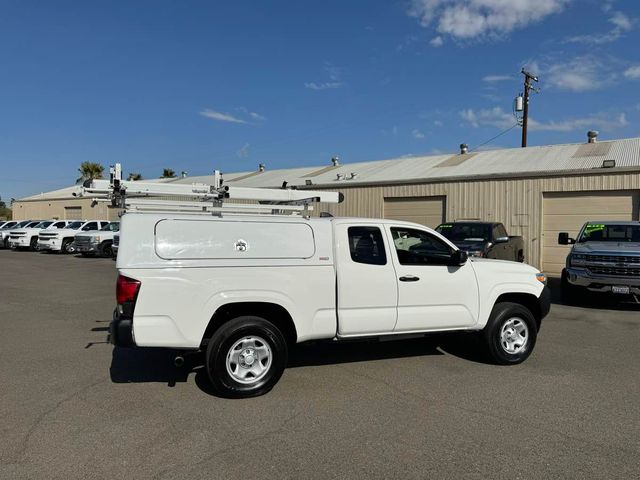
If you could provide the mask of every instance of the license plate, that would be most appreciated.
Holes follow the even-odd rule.
[[[612,293],[619,294],[629,294],[630,292],[630,288],[627,286],[612,286]]]

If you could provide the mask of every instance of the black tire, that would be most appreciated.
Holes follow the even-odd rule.
[[[99,247],[99,255],[102,257],[106,257],[108,258],[113,257],[112,245],[112,241],[106,241],[102,243],[101,243]]]
[[[206,367],[208,375],[216,392],[222,396],[229,398],[246,398],[262,395],[270,391],[280,378],[287,363],[288,357],[288,350],[286,340],[280,330],[270,322],[260,317],[254,316],[241,316],[227,322],[218,329],[210,340],[206,352]],[[271,358],[269,365],[265,372],[254,380],[248,376],[249,383],[243,383],[237,380],[229,371],[234,365],[233,361],[227,368],[227,357],[231,355],[233,346],[249,337],[264,340],[270,350]],[[258,357],[258,362],[262,363],[268,356]],[[240,352],[246,347],[242,346],[233,350],[235,352]],[[240,372],[241,365],[237,362],[234,367]],[[251,354],[252,361],[252,365],[256,360]],[[256,347],[262,342],[255,342]]]
[[[533,350],[537,337],[537,323],[530,310],[520,304],[508,302],[496,303],[492,311],[488,322],[483,331],[483,336],[491,359],[499,364],[506,365],[518,364],[527,359]],[[522,332],[518,332],[520,336],[525,338],[525,342],[518,346],[517,341],[512,344],[513,353],[508,350],[509,342],[505,343],[503,334],[509,336],[511,329],[515,324],[516,330],[524,325]]]
[[[64,239],[62,245],[62,249],[61,247],[62,252],[66,254],[70,254],[75,253],[76,249],[72,245],[73,243],[73,239]]]
[[[38,241],[38,237],[32,237],[30,241],[30,247],[29,247],[31,251],[37,251],[38,247],[37,246]]]
[[[524,253],[521,249],[519,252],[518,250],[518,257],[517,261],[521,263],[524,263],[525,260]]]

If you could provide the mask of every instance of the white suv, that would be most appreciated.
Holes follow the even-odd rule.
[[[71,221],[65,228],[57,230],[43,230],[39,232],[38,239],[37,248],[42,251],[57,251],[65,253],[73,253],[76,251],[74,243],[75,235],[81,232],[94,230],[98,230],[109,223],[108,221],[102,221],[96,220],[88,221]]]

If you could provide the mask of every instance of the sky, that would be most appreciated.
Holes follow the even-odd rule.
[[[522,89],[522,66],[540,78],[530,102],[529,145],[585,142],[587,129],[597,129],[601,139],[640,137],[640,3],[636,0],[416,0],[232,1],[79,1],[0,0],[0,196],[6,201],[74,184],[80,162],[122,163],[124,171],[140,173],[146,178],[158,178],[165,167],[192,175],[256,170],[260,162],[270,169],[329,164],[332,156],[339,156],[342,163],[457,151],[461,142],[477,149],[519,147],[521,131],[513,114],[513,99]]]

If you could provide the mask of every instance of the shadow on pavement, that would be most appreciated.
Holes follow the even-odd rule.
[[[549,278],[548,285],[551,291],[551,300],[552,304],[586,308],[601,309],[623,311],[640,311],[640,304],[635,301],[632,295],[617,295],[609,293],[604,293],[592,292],[585,289],[575,299],[570,302],[563,298],[561,282],[560,278]]]
[[[482,348],[475,336],[466,334],[456,335],[437,335],[412,339],[387,341],[317,342],[297,345],[290,351],[288,368],[306,367],[401,358],[448,354],[474,362],[487,363]],[[195,374],[196,385],[207,394],[216,395],[212,389],[204,367],[205,361],[204,352],[186,353],[184,365],[176,367],[173,359],[182,352],[177,350],[156,348],[135,348],[131,349],[114,347],[110,372],[111,380],[115,383],[135,383],[156,382],[174,386],[178,383],[187,381],[190,374]]]

